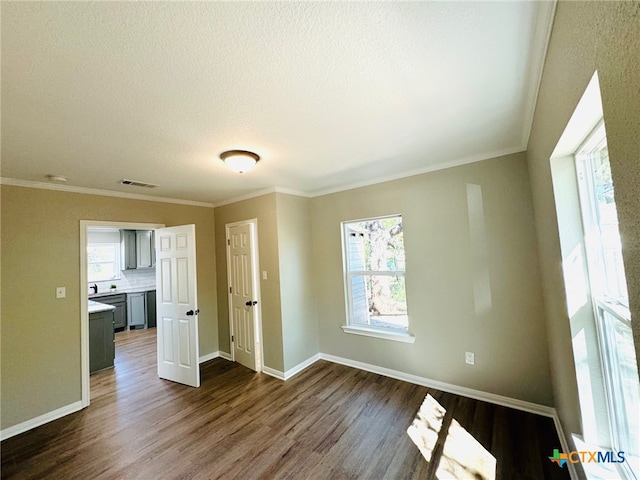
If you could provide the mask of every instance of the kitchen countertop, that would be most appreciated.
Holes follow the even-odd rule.
[[[115,310],[115,306],[105,304],[89,300],[88,303],[88,312],[89,314],[112,310]]]
[[[129,293],[138,293],[156,290],[156,287],[149,286],[147,287],[139,287],[121,288],[114,290],[108,290],[100,291],[96,294],[92,293],[89,294],[89,299],[94,298],[112,295],[115,295]]]

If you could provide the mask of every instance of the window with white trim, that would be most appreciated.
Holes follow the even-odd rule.
[[[402,216],[397,215],[352,221],[342,222],[343,252],[347,309],[347,325],[343,328],[349,333],[369,334],[384,338],[400,339],[409,336],[409,324],[405,285],[405,257]]]
[[[640,417],[637,412],[640,401],[640,391],[631,324],[628,296],[611,171],[604,123],[601,122],[578,150],[575,156],[588,266],[588,276],[591,289],[607,400],[608,413],[611,429],[611,441],[613,449],[626,452],[627,462],[619,467],[623,468],[625,478],[638,479],[637,473],[627,467],[639,464],[640,440]]]
[[[95,282],[113,280],[120,278],[120,243],[89,243],[87,247],[88,271],[88,282]]]

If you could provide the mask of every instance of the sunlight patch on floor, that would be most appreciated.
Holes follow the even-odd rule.
[[[446,411],[431,395],[427,395],[416,416],[411,426],[408,428],[407,433],[418,448],[425,459],[429,462],[439,434]]]
[[[434,460],[438,463],[435,477],[441,480],[448,479],[460,479],[495,480],[496,466],[496,459],[470,434],[454,419],[445,420],[446,410],[431,395],[427,395],[407,433],[427,461],[431,461],[433,451],[442,444],[442,455]]]

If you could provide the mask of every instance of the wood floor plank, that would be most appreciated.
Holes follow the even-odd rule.
[[[567,470],[558,468],[546,458],[559,443],[551,420],[319,360],[286,383],[219,358],[200,365],[202,386],[197,389],[158,379],[156,366],[155,329],[116,333],[116,368],[91,375],[91,404],[88,408],[2,442],[2,479],[195,479],[433,479],[452,432],[448,425],[458,425],[497,459],[496,479],[537,478],[555,480],[568,479]],[[445,410],[446,417],[429,464],[406,432],[428,394]]]

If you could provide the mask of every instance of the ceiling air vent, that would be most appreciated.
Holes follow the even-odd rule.
[[[122,179],[120,183],[124,185],[128,185],[132,186],[148,188],[155,188],[159,186],[160,185],[147,183],[144,182],[126,179]]]

